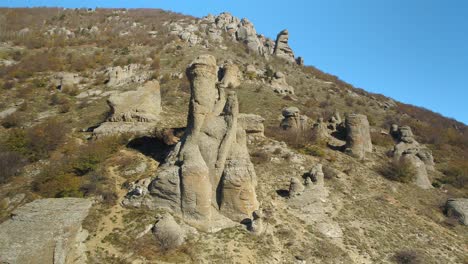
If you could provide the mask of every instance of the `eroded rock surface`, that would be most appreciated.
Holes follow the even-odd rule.
[[[56,264],[73,263],[86,263],[86,248],[83,242],[87,239],[87,231],[82,229],[81,223],[87,215],[92,203],[89,200],[77,198],[60,198],[58,199],[43,199],[34,201],[23,206],[13,211],[11,219],[4,222],[0,225],[0,260],[4,263],[52,263]]]

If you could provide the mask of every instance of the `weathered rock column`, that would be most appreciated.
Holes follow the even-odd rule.
[[[359,114],[351,114],[346,117],[345,123],[347,132],[346,143],[346,153],[347,153],[360,159],[362,159],[365,157],[365,153],[372,152],[372,145],[368,119],[367,121],[367,116]]]
[[[215,84],[217,80],[217,70],[216,61],[213,56],[203,55],[193,61],[187,71],[191,84],[191,99],[189,107],[188,122],[185,139],[182,143],[181,150],[179,158],[182,163],[181,170],[181,207],[183,214],[191,218],[206,220],[211,219],[212,187],[208,166],[203,158],[198,145],[201,131],[205,120],[208,114],[213,112],[217,95]]]

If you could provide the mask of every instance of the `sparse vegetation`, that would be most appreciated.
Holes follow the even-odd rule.
[[[397,181],[405,183],[409,183],[410,182],[414,179],[415,175],[415,168],[408,162],[403,161],[399,162],[393,161],[395,162],[390,162],[385,165],[382,166],[379,171],[383,176],[390,180]]]

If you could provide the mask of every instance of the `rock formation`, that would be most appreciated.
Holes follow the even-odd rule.
[[[152,229],[153,234],[160,245],[163,249],[168,250],[177,247],[181,245],[185,242],[186,233],[170,214],[165,214],[162,218],[158,220]]]
[[[360,159],[364,158],[366,153],[372,152],[372,145],[368,119],[367,121],[367,116],[359,114],[351,114],[346,117],[345,123],[346,129],[346,153],[347,153]]]
[[[306,185],[306,187],[320,188],[324,187],[324,173],[322,169],[322,164],[316,164],[306,175],[305,181]]]
[[[276,72],[273,77],[270,81],[270,86],[272,87],[273,91],[279,94],[283,95],[294,94],[294,88],[287,83],[286,80],[286,76],[281,72]]]
[[[237,88],[240,84],[241,73],[237,65],[231,62],[232,61],[228,61],[224,64],[223,68],[222,73],[223,71],[223,77],[219,84],[221,88]]]
[[[329,132],[327,128],[327,124],[324,122],[323,118],[318,118],[317,122],[313,125],[312,129],[313,133],[318,140],[325,140],[329,138],[330,136]]]
[[[86,249],[84,242],[88,235],[87,231],[82,229],[81,223],[87,215],[88,211],[91,206],[91,201],[85,199],[75,198],[61,198],[59,199],[46,199],[36,200],[21,207],[13,211],[11,218],[0,225],[0,261],[3,263],[55,263],[59,264],[72,263],[86,263]]]
[[[263,136],[264,134],[264,124],[263,124],[265,120],[264,118],[258,115],[252,114],[241,114],[243,113],[239,114],[238,123],[240,126],[244,128],[247,134],[250,134],[258,136]]]
[[[414,168],[416,173],[415,178],[415,184],[424,189],[432,188],[431,182],[429,180],[427,171],[434,170],[434,162],[432,154],[430,150],[424,146],[420,145],[415,139],[411,129],[409,126],[398,127],[397,125],[393,125],[389,133],[394,136],[398,143],[397,143],[392,151],[394,162],[399,163],[409,163]]]
[[[274,51],[274,55],[275,55],[288,61],[293,63],[297,62],[295,60],[294,54],[288,43],[289,37],[289,33],[286,29],[282,31],[277,35],[276,43]]]
[[[237,98],[234,92],[225,95],[224,90],[216,88],[217,74],[216,59],[210,55],[202,55],[195,59],[186,71],[191,83],[191,95],[187,126],[185,134],[169,155],[166,161],[160,168],[155,179],[149,186],[150,193],[154,198],[155,207],[168,207],[181,212],[185,220],[201,228],[208,230],[216,229],[213,220],[221,214],[233,220],[238,221],[251,217],[252,212],[259,208],[255,192],[256,180],[256,174],[247,149],[245,129],[238,122],[239,115]]]
[[[159,83],[156,81],[149,81],[134,91],[129,91],[113,95],[108,99],[108,103],[111,109],[111,115],[106,121],[93,131],[94,135],[98,136],[123,133],[130,133],[138,135],[143,135],[151,133],[154,129],[159,117],[161,110],[161,100]]]
[[[55,86],[60,90],[73,87],[79,84],[82,79],[79,75],[75,73],[65,72],[59,72],[55,77]]]
[[[304,186],[298,178],[292,177],[290,181],[289,192],[289,197],[291,198],[296,196],[301,195],[305,188]]]
[[[283,119],[281,122],[280,127],[285,130],[290,130],[303,131],[307,130],[308,126],[308,117],[300,114],[300,110],[296,107],[287,107],[282,110]]]
[[[459,198],[457,199],[448,199],[446,203],[445,210],[446,214],[448,217],[452,217],[458,220],[461,224],[466,225],[468,225],[468,199],[466,198]]]

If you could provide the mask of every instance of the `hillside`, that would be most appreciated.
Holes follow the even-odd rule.
[[[450,197],[465,203],[464,214],[468,195],[468,131],[466,125],[433,112],[357,88],[304,62],[288,45],[289,32],[282,30],[274,40],[263,37],[249,20],[236,18],[227,13],[199,18],[153,9],[65,9],[57,8],[3,9],[0,14],[0,233],[10,239],[0,243],[0,262],[29,263],[40,261],[35,252],[45,260],[63,257],[64,263],[468,263],[468,234],[462,213],[453,213],[446,203]],[[23,228],[14,219],[31,219],[30,224],[55,226],[68,215],[75,220],[64,221],[60,247],[55,237],[47,237],[33,226],[26,227],[33,243],[17,247],[12,246],[23,238],[14,230]],[[38,211],[48,215],[41,218],[34,214]]]

